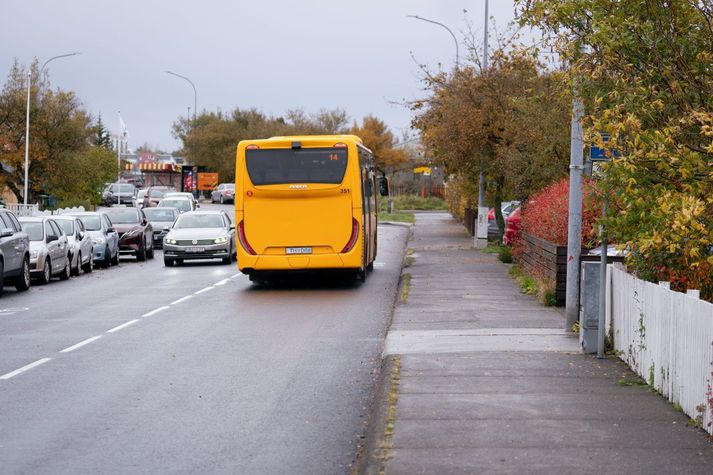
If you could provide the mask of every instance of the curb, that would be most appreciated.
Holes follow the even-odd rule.
[[[411,228],[415,225],[413,223],[409,223],[392,221],[379,221],[378,224],[380,225],[399,226],[403,227],[407,227]]]

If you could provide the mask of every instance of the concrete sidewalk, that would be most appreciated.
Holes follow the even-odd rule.
[[[713,447],[704,432],[689,426],[688,419],[647,387],[617,359],[598,360],[580,353],[577,338],[563,332],[563,311],[542,306],[533,297],[522,295],[507,273],[508,268],[495,257],[473,249],[465,230],[446,213],[419,213],[409,246],[413,251],[413,261],[402,273],[411,275],[408,300],[396,308],[385,349],[387,373],[382,385],[381,402],[362,472],[394,474],[511,473],[713,473]]]

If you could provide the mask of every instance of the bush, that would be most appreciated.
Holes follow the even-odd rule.
[[[501,246],[498,250],[498,258],[501,262],[506,263],[512,263],[513,261],[512,249],[510,247],[506,246]]]

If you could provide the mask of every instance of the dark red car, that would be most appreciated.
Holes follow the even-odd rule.
[[[512,245],[514,240],[518,235],[520,230],[521,224],[521,208],[517,207],[506,219],[505,232],[503,236],[503,243],[506,245]]]
[[[137,208],[123,208],[113,207],[102,211],[108,215],[113,225],[119,236],[119,249],[120,253],[131,254],[135,255],[138,261],[143,261],[147,258],[151,259],[154,257],[153,236],[153,228],[142,210]]]

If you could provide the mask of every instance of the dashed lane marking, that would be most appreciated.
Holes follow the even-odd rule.
[[[74,345],[64,349],[59,352],[63,353],[67,353],[73,351],[101,338],[101,335],[97,336],[91,337],[80,342]]]
[[[207,287],[198,291],[194,292],[194,295],[198,295],[204,293],[213,289],[214,287],[212,286],[208,286],[210,287]]]
[[[20,374],[43,364],[53,359],[51,358],[43,358],[20,368],[4,375],[0,376],[0,380],[6,380],[11,378]]]
[[[142,315],[142,317],[149,317],[170,308],[169,306],[163,306],[158,308],[157,308]]]
[[[134,324],[139,321],[138,319],[134,319],[122,324],[117,326],[107,331],[106,333],[112,333],[116,332],[133,324]]]
[[[183,302],[193,297],[192,295],[187,295],[187,296],[180,298],[170,303],[170,305],[175,305]]]

